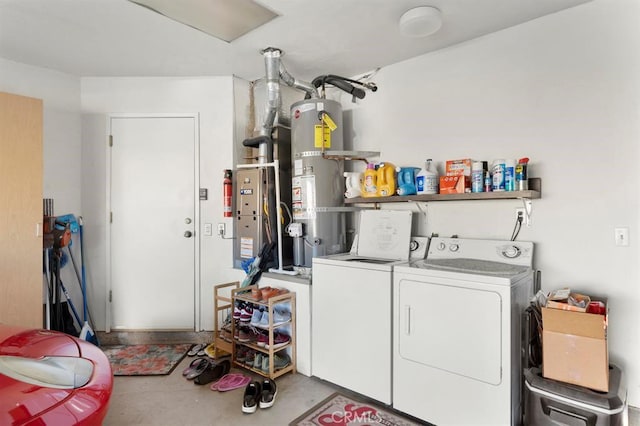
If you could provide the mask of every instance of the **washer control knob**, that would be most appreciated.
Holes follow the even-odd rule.
[[[519,257],[521,255],[521,251],[519,247],[513,245],[508,247],[507,247],[503,250],[502,254],[506,257],[512,259]]]
[[[441,251],[446,249],[446,244],[444,242],[440,242],[437,248]]]
[[[459,245],[454,243],[450,245],[449,250],[452,252],[457,252],[459,249]]]

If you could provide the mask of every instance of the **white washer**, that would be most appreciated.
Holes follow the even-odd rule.
[[[521,317],[533,292],[533,243],[504,241],[440,238],[432,238],[426,259],[395,267],[393,277],[394,306],[393,351],[393,407],[411,415],[437,425],[516,425],[521,423],[521,393],[522,381],[521,352]]]
[[[394,265],[406,263],[409,258],[411,223],[411,211],[361,211],[358,248],[355,254],[348,253],[314,258],[312,270],[312,375],[323,379],[387,404],[391,404],[392,326],[392,273]]]

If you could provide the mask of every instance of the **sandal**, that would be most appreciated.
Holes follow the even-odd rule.
[[[218,363],[211,361],[207,361],[206,368],[199,374],[194,378],[194,383],[200,385],[204,385],[209,383],[220,378],[228,373],[231,367],[230,360],[223,360]]]
[[[186,377],[196,369],[198,365],[206,361],[205,359],[201,358],[197,358],[193,360],[192,360],[188,367],[183,370],[182,375]]]
[[[223,392],[232,390],[240,388],[245,386],[251,381],[251,377],[244,375],[240,373],[232,373],[224,375],[220,380],[213,383],[210,387],[211,390]]]
[[[197,358],[197,360],[203,360],[198,363],[195,366],[192,370],[188,372],[185,376],[187,380],[193,380],[200,375],[208,368],[209,364],[209,360],[206,358]]]
[[[203,350],[207,345],[208,344],[194,344],[190,349],[187,354],[188,356],[192,357],[197,355],[199,351]]]

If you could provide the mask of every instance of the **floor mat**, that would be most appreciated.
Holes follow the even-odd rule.
[[[111,364],[114,376],[139,376],[162,375],[170,374],[185,356],[187,352],[191,347],[191,344],[144,344],[140,345],[123,345],[105,346],[101,348],[108,358]]]
[[[357,425],[369,425],[376,424],[392,426],[418,426],[425,423],[419,423],[403,417],[389,409],[383,408],[375,404],[367,402],[362,402],[339,393],[335,393],[312,408],[291,422],[290,426]]]

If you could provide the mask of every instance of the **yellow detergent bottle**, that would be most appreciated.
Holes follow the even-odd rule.
[[[380,163],[377,172],[377,196],[390,196],[396,194],[396,169],[394,165],[390,163]]]
[[[373,163],[368,163],[364,175],[362,182],[362,197],[377,197],[377,173],[375,167]]]

